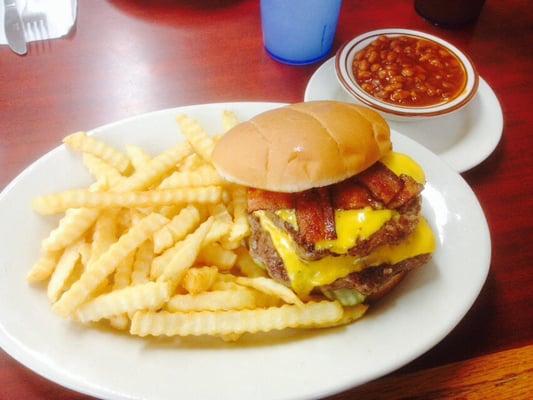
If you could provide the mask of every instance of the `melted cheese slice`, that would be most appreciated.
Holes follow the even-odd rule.
[[[398,176],[404,174],[412,177],[416,181],[421,184],[425,184],[425,175],[422,169],[413,159],[406,155],[401,153],[391,152],[386,155],[379,160]]]
[[[340,277],[345,276],[352,272],[361,270],[363,266],[359,258],[351,257],[336,257],[328,256],[316,261],[309,261],[301,259],[297,254],[296,249],[296,245],[291,235],[285,231],[280,229],[267,217],[263,211],[258,211],[254,214],[259,218],[262,228],[266,230],[270,235],[274,246],[283,261],[293,289],[298,295],[305,296],[315,287],[331,283]]]
[[[401,244],[393,246],[391,245],[384,245],[378,248],[365,258],[365,264],[371,266],[376,266],[382,264],[395,264],[407,259],[415,256],[434,252],[436,247],[434,235],[426,220],[422,216],[415,229]]]
[[[298,230],[298,225],[297,221],[296,212],[294,209],[282,209],[274,211],[276,212],[274,213],[280,218],[291,225],[295,230]]]
[[[326,257],[316,261],[303,260],[297,255],[295,242],[287,232],[278,228],[266,215],[263,211],[256,211],[257,215],[263,228],[269,233],[273,244],[284,263],[293,289],[299,296],[306,296],[315,287],[329,284],[353,272],[359,271],[368,266],[374,266],[386,263],[396,263],[415,256],[433,252],[435,248],[435,242],[433,234],[426,221],[422,218],[415,230],[404,242],[395,246],[382,246],[366,258],[359,258],[350,256]]]
[[[327,249],[338,254],[346,254],[348,250],[354,246],[358,241],[368,239],[372,234],[376,232],[388,221],[395,215],[399,214],[394,211],[386,209],[382,210],[374,210],[368,206],[366,208],[357,210],[337,210],[335,213],[335,227],[337,235],[337,240],[325,240],[317,242],[314,247],[318,250]]]

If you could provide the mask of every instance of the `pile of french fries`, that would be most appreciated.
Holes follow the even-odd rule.
[[[178,115],[176,121],[185,139],[153,158],[137,146],[126,146],[124,153],[82,132],[67,136],[63,142],[72,150],[81,153],[84,164],[96,180],[87,188],[42,196],[34,199],[33,209],[43,215],[65,213],[57,227],[42,241],[40,257],[27,275],[30,283],[47,282],[47,294],[55,314],[87,324],[106,319],[112,327],[140,336],[153,335],[212,335],[227,340],[235,340],[243,333],[289,328],[327,327],[351,322],[364,314],[367,306],[343,307],[335,301],[302,301],[289,288],[268,278],[264,270],[253,261],[244,245],[245,239],[250,233],[246,210],[246,188],[229,183],[220,177],[209,160],[217,138],[207,134],[196,121],[185,115]],[[226,111],[221,115],[224,132],[239,122],[234,113]]]

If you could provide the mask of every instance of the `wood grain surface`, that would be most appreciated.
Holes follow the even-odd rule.
[[[100,1],[80,0],[76,28],[66,38],[30,45],[29,55],[22,57],[13,54],[6,45],[0,47],[0,189],[6,185],[30,163],[60,143],[61,137],[78,130],[86,130],[127,117],[155,110],[183,105],[214,102],[259,100],[293,102],[302,100],[307,81],[318,66],[293,67],[277,63],[268,57],[262,46],[258,0],[151,0],[118,0]],[[432,26],[417,15],[410,0],[347,1],[343,4],[334,49],[354,36],[369,30],[388,27],[401,27],[422,30],[443,37],[469,54],[481,75],[495,91],[503,107],[505,126],[501,144],[486,161],[463,175],[477,195],[487,216],[493,244],[491,268],[488,279],[477,301],[461,323],[436,347],[392,375],[396,377],[533,343],[532,263],[533,255],[533,165],[531,159],[533,116],[531,110],[532,72],[533,9],[527,0],[488,0],[477,23],[458,30],[446,30]],[[0,399],[70,399],[85,398],[39,377],[0,352]],[[463,378],[438,370],[446,387],[453,388]],[[354,391],[342,394],[335,399],[355,397]]]
[[[533,392],[533,345],[504,351],[493,354],[404,375],[395,375],[372,382],[350,392],[351,398],[379,400],[387,400],[408,399],[412,400],[431,399],[471,399],[482,400],[486,399],[511,400],[530,399]],[[343,399],[346,395],[342,394],[331,398],[331,400]]]

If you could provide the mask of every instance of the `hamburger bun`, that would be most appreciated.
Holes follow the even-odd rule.
[[[386,122],[379,114],[367,108],[351,104],[332,101],[315,101],[295,104],[265,112],[232,128],[220,140],[213,151],[212,160],[218,171],[227,181],[265,190],[279,192],[298,192],[312,188],[326,186],[344,180],[365,170],[391,150],[390,131]]]

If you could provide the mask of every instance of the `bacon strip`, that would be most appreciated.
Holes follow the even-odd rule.
[[[307,243],[315,243],[322,240],[332,240],[336,238],[334,211],[330,201],[329,190],[326,188],[319,188],[310,190],[296,194],[296,213],[300,237]]]
[[[392,209],[396,209],[406,204],[414,198],[420,194],[423,189],[423,185],[420,184],[410,177],[406,175],[401,175],[400,178],[403,183],[403,187],[393,199],[389,202],[388,207]]]
[[[259,210],[275,211],[281,209],[295,209],[299,228],[298,237],[302,242],[312,245],[319,241],[336,239],[335,218],[334,209],[341,209],[347,210],[368,207],[379,209],[385,204],[387,208],[394,209],[400,208],[419,195],[423,187],[410,177],[405,175],[398,177],[384,165],[378,162],[358,176],[328,187],[313,189],[298,193],[282,193],[266,191],[252,188],[248,189],[248,212],[253,212]]]
[[[263,210],[274,211],[280,209],[294,209],[294,196],[290,193],[283,193],[266,191],[258,189],[249,188],[247,197],[248,199],[248,212],[251,212],[259,210]]]
[[[355,209],[359,209],[367,207],[377,208],[381,208],[379,202],[373,198],[369,191],[365,187],[357,183],[354,179],[350,179],[332,186],[330,190],[332,202],[334,209],[346,210]]]
[[[403,184],[402,180],[384,165],[378,161],[371,167],[358,175],[358,179],[363,185],[369,189],[373,196],[377,197],[387,205],[402,189]]]

